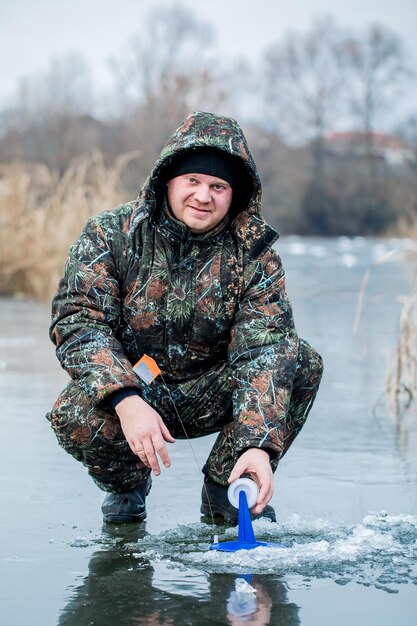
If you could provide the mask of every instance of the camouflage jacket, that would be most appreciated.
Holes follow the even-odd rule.
[[[229,362],[233,372],[233,410],[235,423],[248,445],[269,448],[278,452],[282,445],[280,439],[285,423],[297,360],[298,344],[291,308],[285,292],[284,273],[280,258],[270,247],[279,236],[263,219],[260,212],[261,185],[258,173],[241,128],[233,119],[197,111],[188,117],[173,135],[161,154],[135,201],[91,218],[77,242],[71,247],[64,274],[54,299],[50,335],[57,348],[57,355],[62,365],[94,404],[103,403],[113,392],[128,387],[139,388],[132,365],[145,353],[156,360],[167,381],[183,381],[199,375],[220,362]],[[192,235],[186,226],[162,211],[158,190],[161,171],[177,153],[198,146],[211,146],[240,157],[252,180],[253,189],[250,201],[236,216],[203,235]]]

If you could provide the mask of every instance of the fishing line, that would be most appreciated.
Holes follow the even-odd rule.
[[[169,398],[189,445],[197,467],[199,472],[202,473],[194,450],[187,432],[169,388],[159,367],[154,359],[148,355],[144,354],[138,362],[132,367],[137,376],[147,384],[151,384],[154,379],[158,376],[160,376]],[[215,524],[213,510],[205,481],[203,481],[203,488],[206,495],[210,511],[210,515],[213,525]]]
[[[193,456],[197,467],[200,474],[202,473],[198,460],[184,425],[169,388],[163,376],[162,372],[160,372],[161,379],[166,390],[173,407],[176,415],[179,421],[185,436],[187,440]],[[205,481],[203,481],[203,488],[205,492],[210,511],[210,515],[213,525],[215,524],[213,511],[210,499]]]

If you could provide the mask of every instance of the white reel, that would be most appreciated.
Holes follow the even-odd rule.
[[[255,505],[257,497],[259,492],[259,488],[254,481],[248,478],[239,478],[230,484],[228,489],[227,496],[229,501],[232,506],[238,509],[239,507],[239,494],[241,490],[245,492],[249,509],[250,509]]]

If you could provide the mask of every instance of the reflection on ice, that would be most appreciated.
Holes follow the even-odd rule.
[[[305,244],[300,241],[293,241],[295,242],[290,242],[288,245],[288,253],[294,255],[303,255],[306,253],[307,247]]]
[[[177,595],[203,599],[209,595],[209,582],[207,577],[204,572],[196,570],[191,570],[181,565],[177,565],[174,563],[155,560],[152,562],[153,574],[152,585],[161,591]],[[175,584],[172,583],[175,579]]]
[[[345,236],[342,236],[337,239],[337,245],[339,249],[344,250],[350,250],[353,246],[354,244],[353,239]]]
[[[311,578],[332,578],[338,582],[356,582],[392,591],[386,585],[412,582],[417,585],[417,516],[405,515],[388,515],[382,513],[367,515],[360,524],[352,526],[339,526],[320,520],[306,522],[295,516],[280,525],[262,519],[253,523],[257,539],[283,543],[286,548],[270,548],[262,547],[247,551],[243,550],[233,553],[222,553],[209,550],[213,529],[205,524],[182,526],[156,536],[149,535],[137,544],[141,551],[136,553],[138,557],[145,552],[150,560],[166,560],[212,572],[247,572],[283,574],[296,574]],[[237,533],[236,529],[226,529],[222,538],[234,538]]]
[[[309,251],[311,255],[320,258],[327,256],[327,251],[325,247],[320,245],[314,245],[310,247]]]
[[[350,268],[355,266],[356,264],[357,266],[357,260],[355,256],[353,254],[345,253],[340,256],[339,260],[339,264],[346,267]]]
[[[359,237],[343,237],[324,243],[319,239],[288,237],[281,239],[277,245],[278,250],[284,259],[289,256],[300,256],[320,259],[324,257],[328,257],[340,266],[351,268],[360,265],[366,269],[373,265],[387,262],[394,263],[403,262],[407,253],[416,253],[417,245],[414,240],[400,239],[378,240],[368,243],[366,239]]]

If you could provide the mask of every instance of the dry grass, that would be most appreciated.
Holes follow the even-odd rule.
[[[396,349],[394,357],[389,361],[386,385],[388,403],[397,420],[397,431],[402,438],[407,437],[411,419],[417,417],[417,293],[401,298],[402,306],[399,323],[399,330]],[[413,209],[412,213],[413,217],[406,219],[402,218],[396,223],[395,236],[408,238],[417,241],[417,223],[416,204],[415,199],[410,205]],[[414,263],[417,259],[415,250],[410,250],[408,255]],[[415,425],[415,419],[412,419],[411,424]]]
[[[402,298],[403,305],[400,317],[400,325],[395,357],[389,366],[387,378],[387,391],[389,403],[395,415],[398,419],[402,418],[406,413],[411,412],[417,414],[417,293],[412,296]]]
[[[400,315],[398,338],[394,357],[389,358],[386,385],[386,396],[389,409],[395,415],[397,426],[397,433],[403,437],[408,436],[409,416],[417,416],[417,292],[412,295],[401,297],[402,307]],[[365,273],[359,290],[354,322],[352,332],[356,334],[359,328],[367,285],[372,272],[375,267],[386,262],[397,250],[393,249],[376,260]],[[409,256],[415,257],[415,250],[409,250]],[[410,229],[407,233],[409,238],[413,238]],[[417,225],[416,227],[416,241],[417,239]]]
[[[81,158],[75,162],[61,175],[40,164],[27,164],[19,162],[0,166],[0,294],[21,294],[39,299],[48,299],[56,289],[70,245],[78,236],[90,216],[118,205],[125,200],[121,183],[123,172],[127,164],[139,155],[133,153],[119,157],[111,167],[105,166],[101,153],[96,153],[88,157]]]
[[[383,255],[377,259],[365,273],[363,278],[361,284],[358,295],[358,299],[355,314],[352,332],[355,334],[358,332],[363,306],[364,299],[366,290],[373,268],[384,263],[392,257],[398,251],[394,249]]]
[[[402,218],[398,220],[395,226],[388,234],[391,236],[402,238],[408,238],[417,241],[417,215],[413,220]]]
[[[417,416],[417,293],[413,292],[410,296],[404,296],[400,299],[402,303],[402,309],[400,314],[399,329],[395,354],[388,363],[388,369],[386,387],[388,403],[397,420],[397,429],[399,434],[404,437],[409,429],[410,422],[409,418]],[[412,219],[398,221],[396,235],[408,238],[417,241],[417,216]],[[408,256],[412,262],[416,262],[416,251],[409,249]]]

